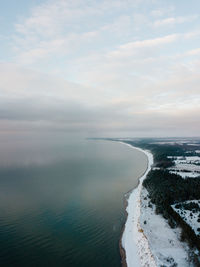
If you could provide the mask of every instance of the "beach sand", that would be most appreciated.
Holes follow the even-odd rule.
[[[122,259],[122,266],[134,267],[145,266],[149,266],[153,267],[157,265],[156,264],[150,249],[149,246],[148,241],[140,225],[140,198],[142,187],[142,183],[146,176],[150,170],[153,163],[153,156],[150,152],[142,150],[142,149],[135,147],[123,142],[120,142],[134,149],[136,149],[142,152],[147,156],[148,160],[148,165],[146,170],[143,175],[139,178],[139,182],[138,187],[134,189],[125,194],[126,201],[125,199],[125,204],[127,215],[127,219],[123,230],[122,237],[120,241],[120,251]]]

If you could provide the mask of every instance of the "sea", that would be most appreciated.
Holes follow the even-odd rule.
[[[53,137],[49,139],[17,139],[10,142],[4,140],[0,142],[0,266],[35,266],[100,267],[116,267],[121,266],[121,262],[119,250],[119,242],[122,230],[126,217],[124,203],[124,196],[126,192],[137,186],[139,177],[143,174],[147,166],[146,156],[141,152],[118,142],[103,140],[72,139],[64,138],[60,140]]]

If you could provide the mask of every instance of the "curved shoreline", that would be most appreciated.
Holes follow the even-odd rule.
[[[151,165],[153,164],[153,155],[148,151],[143,150],[140,148],[131,145],[124,142],[120,141],[120,143],[124,144],[134,149],[136,149],[144,153],[147,157],[148,162],[147,167],[145,171],[142,176],[138,180],[138,186],[135,188],[129,191],[125,194],[125,207],[127,216],[125,224],[123,228],[119,244],[122,261],[122,267],[128,267],[150,266],[152,267],[156,266],[156,264],[150,249],[147,238],[146,238],[140,225],[140,196],[142,188],[142,183],[148,173],[151,169]]]

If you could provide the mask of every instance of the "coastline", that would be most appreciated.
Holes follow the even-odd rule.
[[[137,187],[129,191],[125,195],[125,207],[127,216],[125,224],[123,228],[119,244],[122,261],[122,267],[151,266],[156,266],[154,258],[149,247],[149,244],[147,239],[140,224],[140,214],[141,202],[140,200],[142,188],[142,183],[148,173],[151,169],[151,165],[153,164],[153,155],[148,151],[142,150],[142,149],[120,141],[120,143],[124,144],[134,149],[136,149],[144,153],[147,157],[148,162],[147,167],[143,175],[139,178]]]

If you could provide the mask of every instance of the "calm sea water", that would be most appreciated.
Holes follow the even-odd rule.
[[[12,143],[1,143],[0,160],[0,266],[74,266],[85,267],[120,266],[119,241],[121,230],[125,220],[123,201],[123,194],[137,185],[137,178],[144,172],[147,162],[144,154],[119,143],[104,141],[68,141],[56,142],[52,141],[40,142],[35,141],[26,143],[22,140],[18,140]]]

